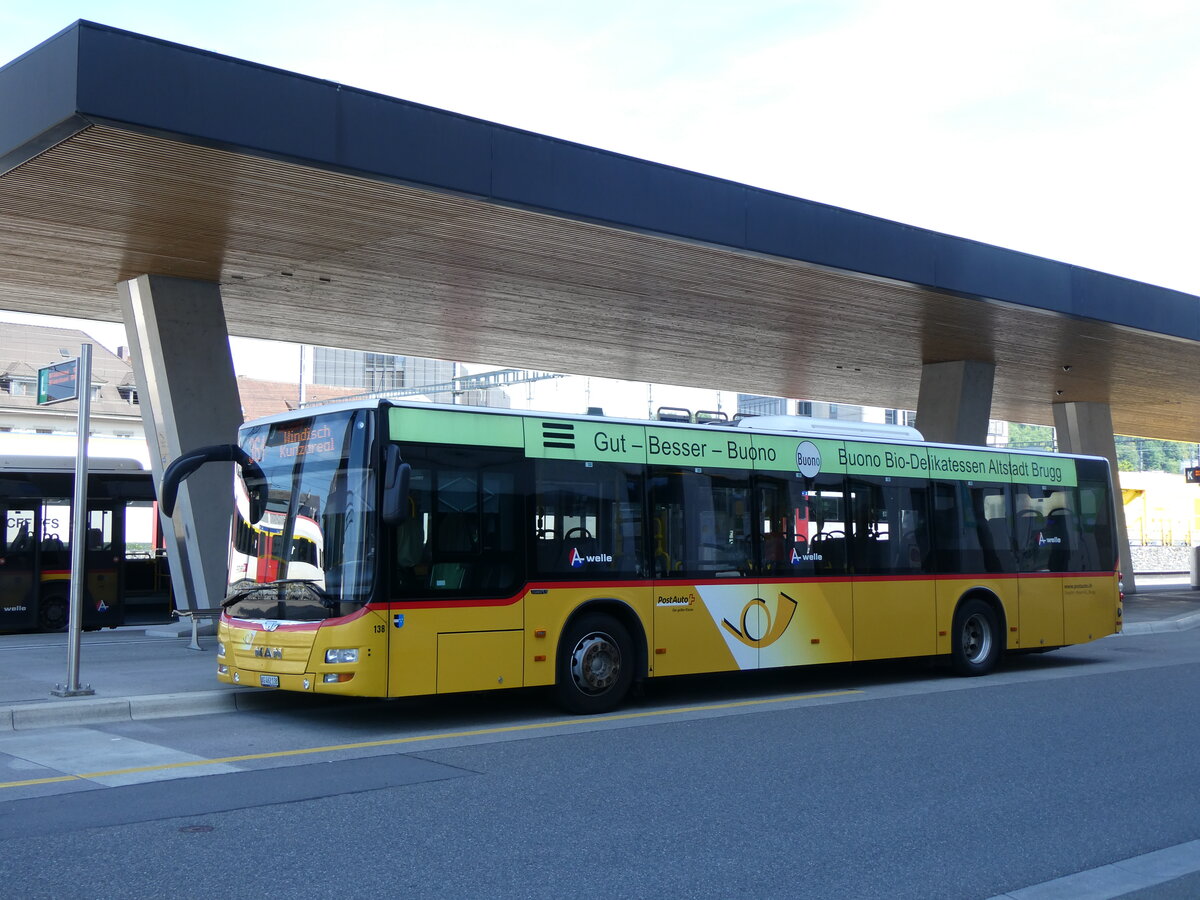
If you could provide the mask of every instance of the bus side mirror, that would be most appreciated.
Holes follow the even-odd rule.
[[[198,448],[180,456],[169,465],[163,475],[159,501],[161,511],[169,518],[173,513],[180,485],[188,476],[207,463],[232,461],[239,465],[249,496],[251,524],[260,520],[265,512],[268,489],[265,474],[259,465],[243,450],[235,444],[223,444]]]
[[[239,464],[245,485],[247,489],[249,502],[249,524],[258,523],[265,515],[269,490],[265,474],[257,462],[245,454],[244,459],[239,459]]]
[[[384,484],[381,517],[385,524],[396,525],[406,520],[409,516],[409,492],[411,473],[411,465],[402,460],[397,446],[391,444],[387,449],[384,476]]]

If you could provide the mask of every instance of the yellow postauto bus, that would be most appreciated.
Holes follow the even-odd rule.
[[[237,445],[202,448],[175,461],[164,477],[163,505],[169,512],[181,479],[208,460],[238,461],[228,586],[219,627],[218,679],[226,683],[298,691],[393,697],[532,686],[550,686],[566,709],[586,714],[615,708],[639,680],[662,676],[905,657],[944,656],[961,675],[993,671],[1006,651],[1043,651],[1119,632],[1122,616],[1111,478],[1105,459],[931,444],[909,428],[890,438],[839,433],[835,424],[781,416],[697,425],[372,401],[315,408],[246,424]]]

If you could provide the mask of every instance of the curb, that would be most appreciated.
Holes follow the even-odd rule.
[[[93,698],[20,704],[0,708],[0,733],[53,727],[76,726],[245,711],[257,711],[312,704],[313,696],[304,694],[288,694],[250,689],[230,689],[110,698]]]
[[[1200,613],[1194,613],[1170,619],[1141,623],[1125,624],[1120,633],[1130,635],[1160,633],[1165,633],[1189,630],[1200,626]]]
[[[230,688],[217,690],[184,692],[114,698],[91,698],[45,702],[35,701],[0,707],[0,733],[54,727],[77,726],[247,711],[259,711],[317,704],[328,705],[333,701],[328,698],[317,699],[314,695],[247,688]],[[1138,623],[1126,623],[1118,636],[1179,632],[1200,627],[1200,612],[1169,619]]]

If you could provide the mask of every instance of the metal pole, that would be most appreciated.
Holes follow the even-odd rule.
[[[70,535],[71,554],[70,605],[68,636],[67,682],[56,686],[51,695],[67,697],[95,694],[90,685],[79,685],[80,646],[81,642],[85,552],[87,531],[87,491],[88,435],[90,427],[91,369],[91,345],[86,343],[81,346],[77,378],[78,416],[78,432],[72,531]]]

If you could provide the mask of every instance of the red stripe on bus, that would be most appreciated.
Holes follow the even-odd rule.
[[[345,616],[311,622],[288,623],[279,625],[272,631],[299,631],[312,630],[321,627],[346,624],[367,614],[370,610],[380,608],[364,606],[358,610]],[[232,623],[236,622],[236,627],[259,631],[266,631],[262,624],[263,621],[270,621],[270,619],[245,619],[225,613],[222,614],[222,619]]]

